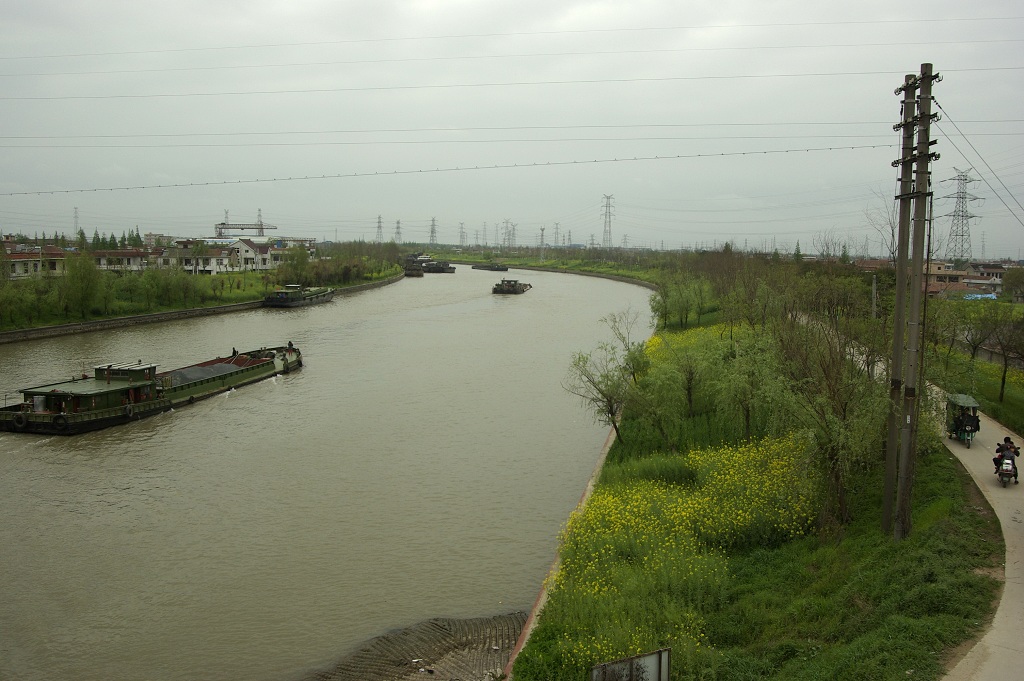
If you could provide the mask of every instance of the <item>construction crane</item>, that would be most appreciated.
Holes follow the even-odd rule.
[[[224,222],[215,224],[215,236],[218,238],[235,236],[227,232],[238,230],[242,231],[247,230],[256,230],[258,236],[264,236],[264,230],[274,230],[278,227],[263,222],[261,209],[258,209],[258,216],[255,223],[230,223],[228,217],[228,210],[224,210]]]

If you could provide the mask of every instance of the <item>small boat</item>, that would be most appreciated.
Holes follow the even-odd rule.
[[[423,267],[419,263],[409,262],[404,267],[404,275],[407,277],[423,277],[424,275]]]
[[[483,264],[476,264],[472,265],[472,269],[484,270],[491,271],[508,271],[508,266],[498,263],[485,263]]]
[[[510,279],[502,279],[499,283],[495,284],[492,289],[492,293],[497,294],[520,294],[524,293],[532,288],[532,284],[525,283]]]
[[[297,284],[290,284],[283,287],[279,287],[264,298],[264,306],[271,307],[296,307],[327,302],[333,299],[336,289],[323,287],[313,288],[307,288]]]
[[[240,352],[233,349],[229,357],[209,360],[170,371],[158,372],[156,364],[134,363],[114,363],[96,366],[92,376],[84,374],[69,380],[18,390],[25,397],[20,404],[0,408],[0,430],[53,435],[73,435],[108,427],[147,417],[279,374],[285,374],[302,366],[301,352],[289,342],[287,346]]]

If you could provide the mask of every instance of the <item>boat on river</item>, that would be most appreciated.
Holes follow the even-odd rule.
[[[532,288],[531,284],[511,279],[502,279],[499,283],[495,284],[492,289],[492,293],[497,294],[520,294],[524,293]]]
[[[20,404],[0,407],[0,430],[55,435],[73,435],[117,425],[144,418],[279,374],[286,374],[302,366],[301,352],[290,342],[285,346],[239,352],[233,349],[231,356],[208,360],[174,370],[158,372],[156,363],[112,363],[94,367],[92,376],[85,374],[67,380],[18,390],[25,397]]]
[[[500,263],[484,263],[482,264],[475,264],[471,266],[473,270],[474,269],[492,271],[508,271],[508,266]]]
[[[422,264],[422,269],[424,273],[453,273],[456,271],[456,267],[445,261],[429,261]]]
[[[323,287],[309,288],[296,284],[290,284],[276,289],[264,298],[264,306],[271,307],[296,307],[327,302],[333,299],[336,289]]]

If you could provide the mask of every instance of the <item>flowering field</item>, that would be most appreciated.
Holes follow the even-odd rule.
[[[704,633],[704,615],[719,606],[730,575],[725,551],[742,547],[775,545],[808,532],[817,513],[815,484],[806,476],[803,464],[811,446],[807,437],[792,435],[737,447],[707,448],[676,456],[656,455],[657,467],[667,478],[694,479],[692,484],[677,484],[655,479],[641,479],[599,486],[585,505],[571,516],[563,533],[560,566],[549,582],[549,599],[536,640],[519,656],[515,674],[518,679],[582,679],[593,664],[669,646],[678,662],[712,654]],[[666,473],[673,466],[686,472]]]

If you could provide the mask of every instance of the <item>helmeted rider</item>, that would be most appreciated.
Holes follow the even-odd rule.
[[[1019,485],[1018,476],[1018,470],[1016,462],[1016,458],[1019,454],[1016,446],[1010,437],[1006,435],[1003,442],[996,447],[996,455],[993,459],[997,475],[1004,459],[1009,459],[1013,465],[1014,483]]]

